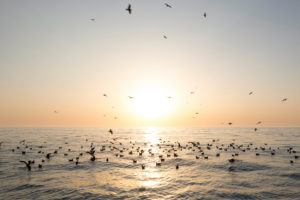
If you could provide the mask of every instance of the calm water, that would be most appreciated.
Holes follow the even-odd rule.
[[[252,128],[230,128],[175,128],[115,129],[113,136],[104,128],[0,128],[0,141],[3,141],[0,150],[0,199],[143,199],[300,199],[300,160],[295,158],[295,154],[300,156],[300,128],[261,128],[255,133]],[[20,160],[35,160],[30,172]],[[85,152],[90,151],[92,142],[95,149],[95,161],[90,160],[91,156]],[[240,155],[234,157],[235,161],[231,164],[228,160],[236,153]],[[296,153],[286,152],[292,146]],[[79,165],[75,164],[75,157],[79,157]],[[52,153],[50,159],[45,158],[47,153]],[[276,155],[270,155],[274,148]],[[42,164],[43,168],[38,168],[38,164]],[[22,151],[26,151],[26,155],[22,155]],[[141,164],[145,165],[145,169],[142,169]],[[160,160],[160,154],[165,161]],[[161,167],[155,164],[161,162]],[[219,158],[215,155],[220,152]],[[144,150],[143,155],[138,154]],[[53,154],[56,149],[58,154]],[[174,158],[174,153],[179,156]],[[265,147],[264,151],[259,147]],[[175,169],[178,163],[179,169]],[[68,161],[73,158],[73,162]],[[295,163],[290,163],[291,159]],[[134,158],[137,162],[133,163]]]

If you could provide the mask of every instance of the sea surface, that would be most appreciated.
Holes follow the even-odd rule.
[[[107,128],[0,128],[0,178],[0,199],[8,200],[13,199],[133,199],[295,199],[300,199],[300,160],[294,157],[300,155],[300,128],[260,128],[255,132],[252,127],[196,128],[165,128],[147,127],[141,128],[113,129],[113,134],[109,133]],[[22,161],[34,160],[30,172]],[[95,151],[95,160],[91,161],[92,156],[87,151],[91,153],[93,147]],[[76,166],[76,157],[80,157]],[[51,152],[49,159],[45,156]],[[141,169],[143,164],[146,169]],[[42,168],[37,167],[41,164]]]

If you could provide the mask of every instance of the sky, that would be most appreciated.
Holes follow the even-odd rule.
[[[166,1],[128,0],[62,0],[0,0],[0,126],[226,126],[229,121],[235,126],[255,126],[256,122],[263,121],[262,126],[300,126],[300,0],[250,0],[246,1],[228,0],[172,0]],[[133,6],[131,16],[125,10],[129,3]],[[173,7],[169,9],[163,4],[167,2]],[[289,98],[284,102],[280,101],[284,98]],[[202,16],[206,11],[207,17]]]

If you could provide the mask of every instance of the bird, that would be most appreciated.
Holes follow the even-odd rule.
[[[179,165],[177,163],[176,168],[177,169],[179,169]]]
[[[253,93],[253,91],[249,92],[249,95],[252,95]]]
[[[162,36],[164,37],[162,38],[167,39],[167,36],[165,35]]]
[[[108,132],[112,133],[110,134],[112,135],[113,134],[113,130],[111,129],[110,128]]]
[[[129,12],[130,15],[132,11],[131,7],[131,4],[129,4],[127,8],[125,10]]]
[[[106,97],[107,97],[107,94],[104,93],[103,96]]]
[[[92,161],[96,161],[94,160],[96,159],[94,155],[93,154],[90,160]]]
[[[54,110],[54,114],[58,114],[58,111]]]
[[[129,99],[133,99],[135,97],[131,96],[128,96]]]
[[[229,122],[228,125],[232,125],[232,122]]]
[[[95,21],[95,19],[93,18],[89,19],[92,21]]]
[[[196,112],[194,113],[197,115],[200,113]]]
[[[172,8],[172,6],[167,3],[165,3],[165,6],[169,8]]]
[[[205,19],[207,15],[205,11],[203,15]]]
[[[263,122],[259,121],[256,123],[257,125],[262,123]]]
[[[254,128],[254,131],[257,131],[257,128]]]
[[[280,101],[284,102],[288,100],[288,99],[289,98],[285,98]]]
[[[26,165],[26,166],[29,172],[30,170],[31,172],[31,161],[29,160],[28,162],[24,161],[19,161],[22,162]]]
[[[190,94],[194,94],[194,91],[191,91]]]

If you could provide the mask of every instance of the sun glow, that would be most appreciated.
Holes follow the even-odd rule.
[[[131,110],[134,114],[141,118],[149,120],[153,120],[161,118],[165,116],[171,112],[174,108],[175,107],[174,100],[170,95],[170,90],[166,90],[165,88],[158,86],[150,86],[148,87],[144,87],[139,89],[134,97],[130,102]]]

